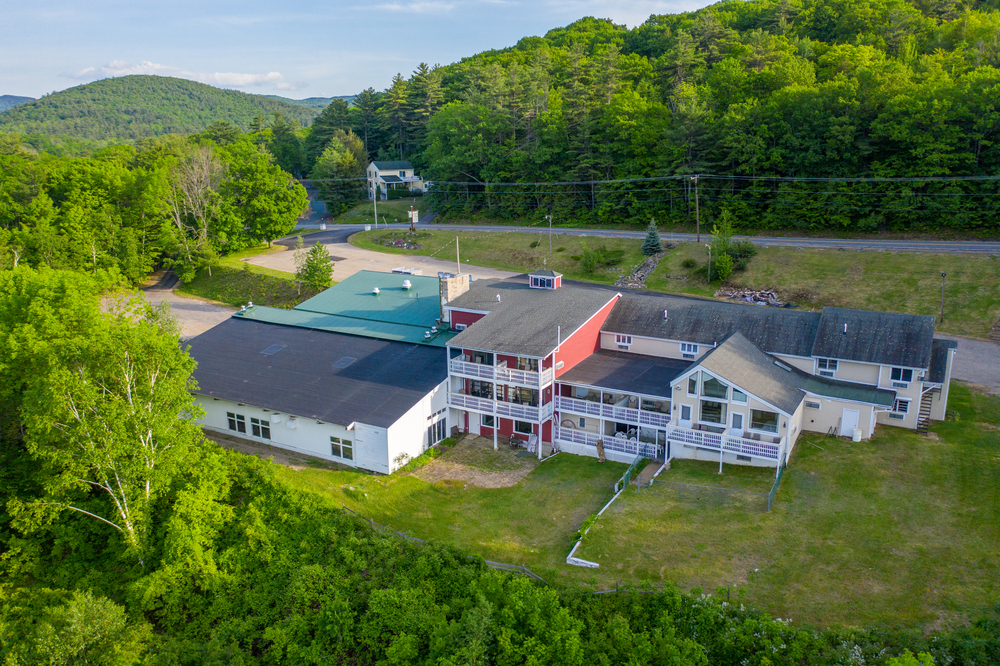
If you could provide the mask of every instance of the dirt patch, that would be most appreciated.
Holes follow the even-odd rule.
[[[538,460],[523,449],[516,450],[502,446],[494,452],[492,440],[481,437],[466,436],[453,447],[431,462],[412,473],[414,476],[430,483],[443,482],[447,485],[457,482],[467,483],[483,488],[497,488],[514,486],[538,466]]]
[[[985,422],[977,422],[975,426],[981,430],[996,431],[1000,431],[1000,425],[997,425]]]
[[[324,459],[307,455],[277,447],[266,445],[234,436],[227,435],[214,431],[203,429],[204,435],[224,448],[260,458],[265,460],[269,460],[294,470],[301,470],[307,468],[315,468],[335,470],[355,470],[353,468],[328,461]]]

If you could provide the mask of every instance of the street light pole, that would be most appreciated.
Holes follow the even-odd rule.
[[[549,251],[551,254],[552,248],[552,215],[546,215],[545,217],[549,223]]]
[[[941,298],[941,310],[940,314],[941,322],[942,324],[944,321],[944,310],[945,288],[945,283],[946,273],[942,271],[941,275],[942,279]]]

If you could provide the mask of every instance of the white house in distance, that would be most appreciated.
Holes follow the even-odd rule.
[[[387,200],[389,188],[395,189],[404,187],[409,191],[415,191],[426,192],[427,185],[421,177],[414,174],[414,169],[409,161],[374,161],[369,164],[366,172],[368,197],[372,201],[379,191],[381,200]]]

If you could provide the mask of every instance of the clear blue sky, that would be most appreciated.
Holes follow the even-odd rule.
[[[0,93],[34,97],[101,78],[137,73],[177,76],[260,94],[278,94],[295,98],[353,94],[365,88],[386,89],[397,71],[409,75],[419,63],[446,64],[481,51],[512,46],[523,36],[542,35],[551,28],[564,26],[584,16],[607,18],[634,28],[650,15],[688,11],[710,4],[707,0],[350,0],[293,2],[175,0],[163,2],[107,0],[42,0],[0,2]]]

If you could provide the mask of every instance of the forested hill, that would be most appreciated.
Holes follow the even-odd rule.
[[[266,95],[267,98],[284,102],[286,103],[314,108],[320,111],[334,100],[337,99],[345,100],[350,105],[356,96],[354,95],[348,95],[329,97],[311,97],[299,100],[284,97],[275,95]]]
[[[201,132],[215,121],[228,121],[245,129],[258,114],[266,120],[278,112],[307,126],[317,114],[317,109],[232,90],[226,90],[193,81],[169,77],[138,75],[106,79],[64,90],[0,113],[0,131],[30,135],[65,136],[99,142],[124,141],[172,133],[183,134]]]
[[[399,76],[385,92],[366,91],[356,98],[350,121],[371,155],[384,159],[409,159],[437,185],[442,214],[524,217],[540,208],[566,221],[687,220],[694,210],[692,174],[714,174],[722,178],[700,178],[701,210],[710,218],[725,206],[756,227],[805,227],[873,231],[887,228],[990,227],[998,222],[996,181],[900,185],[881,182],[811,184],[806,178],[917,178],[978,177],[1000,174],[1000,12],[997,0],[754,0],[720,2],[695,12],[653,16],[633,29],[592,18],[439,68],[422,66],[409,77]],[[592,184],[597,181],[651,177],[675,179],[651,184]],[[529,185],[551,181],[575,183],[558,187]]]
[[[2,111],[29,102],[34,101],[34,98],[21,96],[9,95],[0,95],[0,111]]]

